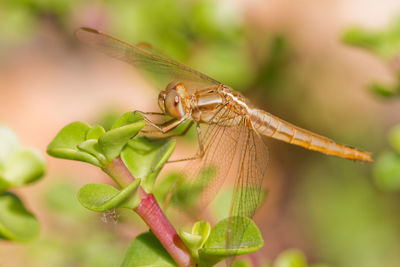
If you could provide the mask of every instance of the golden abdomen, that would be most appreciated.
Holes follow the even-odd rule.
[[[369,162],[373,161],[369,152],[364,152],[345,145],[339,144],[328,138],[316,134],[296,126],[266,112],[256,109],[250,109],[250,119],[255,130],[260,134],[292,144],[300,146],[310,150],[312,150],[327,154],[349,159]]]

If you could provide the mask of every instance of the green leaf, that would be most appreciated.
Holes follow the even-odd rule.
[[[254,252],[263,246],[264,244],[260,231],[250,218],[235,216],[236,217],[227,218],[216,224],[212,229],[209,237],[203,247],[199,250],[200,262],[206,266],[212,265],[228,257],[234,256],[238,256]],[[231,230],[235,224],[239,224],[238,228],[245,228],[240,235],[241,242],[239,247],[234,247],[230,248],[226,243],[228,226],[230,226],[228,230]]]
[[[78,192],[77,198],[82,205],[88,209],[99,212],[102,212],[116,208],[126,208],[133,209],[137,207],[140,201],[139,197],[137,196],[136,191],[140,183],[140,179],[136,179],[132,182],[121,191],[109,185],[101,184],[89,184],[82,187]]]
[[[39,224],[36,218],[28,211],[26,209],[23,204],[17,196],[11,193],[5,193],[0,195],[0,238],[17,241],[28,241],[34,239],[38,235],[39,231]]]
[[[202,221],[198,221],[200,222],[196,222],[192,228],[192,232],[188,233],[183,231],[179,231],[179,234],[181,238],[189,250],[191,254],[196,261],[198,261],[199,257],[198,250],[203,247],[204,244],[207,240],[210,234],[211,228],[210,224],[208,222]]]
[[[106,161],[106,159],[98,143],[98,140],[94,139],[89,139],[79,144],[78,147],[80,150],[88,153],[96,157],[99,161],[100,162],[104,164]]]
[[[104,128],[103,127],[99,125],[94,125],[87,133],[86,138],[87,140],[92,139],[99,139],[105,132]]]
[[[143,120],[134,123],[122,126],[118,128],[114,128],[102,135],[99,139],[99,145],[104,154],[109,162],[111,161],[120,155],[121,151],[131,138],[138,134],[139,131],[144,127],[145,123]]]
[[[192,229],[192,234],[200,236],[202,238],[202,242],[200,245],[201,248],[207,240],[209,236],[211,231],[211,227],[209,223],[205,221],[200,221],[195,223]]]
[[[19,149],[10,155],[4,167],[3,177],[9,182],[11,186],[16,187],[34,182],[41,178],[45,172],[45,162],[43,157],[37,150],[33,149]]]
[[[139,122],[143,122],[143,116],[141,113],[127,112],[124,114],[116,120],[112,126],[112,129],[120,128],[121,127],[131,124]]]
[[[374,165],[373,172],[374,180],[376,184],[381,190],[394,192],[400,190],[400,155],[393,152],[386,152],[378,157]]]
[[[307,262],[304,254],[299,250],[296,249],[293,249],[285,251],[278,255],[277,259],[274,262],[273,267],[307,267]]]
[[[150,140],[144,137],[139,137],[129,141],[128,145],[123,150],[121,154],[121,158],[133,176],[137,178],[141,178],[143,181],[142,186],[146,192],[150,193],[152,191],[155,180],[163,165],[171,155],[175,148],[176,142],[175,140]]]
[[[391,129],[391,131],[389,133],[389,142],[394,149],[400,154],[400,125],[398,125]]]
[[[172,266],[177,266],[171,257],[156,237],[151,232],[147,232],[140,235],[133,240],[128,249],[121,267],[128,267],[151,266],[161,266],[165,267]]]
[[[85,162],[101,167],[102,165],[96,157],[88,153],[79,150],[78,145],[85,141],[88,133],[91,129],[90,126],[82,122],[74,122],[64,127],[62,130],[61,130],[47,147],[47,153],[54,157],[81,161]]]
[[[198,256],[198,249],[201,248],[202,241],[202,237],[198,235],[196,235],[182,231],[179,231],[179,235],[186,246],[189,250],[190,254],[196,259],[197,262]]]

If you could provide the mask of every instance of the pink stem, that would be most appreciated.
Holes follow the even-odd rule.
[[[159,240],[167,250],[174,260],[181,266],[191,266],[191,258],[184,244],[175,230],[171,224],[168,220],[163,212],[152,194],[147,194],[147,196],[142,199],[139,205],[135,210],[138,214],[146,223],[154,234]]]
[[[134,211],[141,217],[171,256],[179,266],[193,266],[190,254],[183,242],[159,206],[153,194],[146,193],[141,186],[138,191],[141,201],[139,205]],[[104,169],[107,174],[111,176],[120,187],[124,187],[135,179],[131,174],[123,162],[120,157],[118,157],[108,164]]]

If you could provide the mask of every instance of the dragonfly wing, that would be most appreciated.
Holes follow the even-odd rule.
[[[189,181],[191,190],[189,194],[195,194],[193,201],[197,203],[200,202],[201,209],[205,208],[215,197],[224,183],[228,175],[235,157],[236,152],[239,146],[240,136],[241,132],[240,127],[234,127],[222,126],[218,123],[214,123],[206,127],[208,127],[203,137],[204,155],[200,158],[189,162],[184,169],[183,172]],[[220,120],[223,118],[233,118],[234,116],[230,110],[223,108],[216,117]]]
[[[247,127],[243,126],[242,130],[239,155],[238,172],[234,188],[234,192],[231,205],[229,228],[227,232],[227,248],[230,249],[240,248],[242,244],[242,239],[248,225],[247,220],[240,220],[244,217],[252,218],[261,204],[262,198],[261,194],[262,190],[262,182],[267,168],[268,156],[268,150],[260,136],[252,130]],[[246,246],[251,246],[251,244],[246,244]]]
[[[173,81],[179,81],[185,84],[189,93],[193,92],[202,88],[220,84],[219,82],[206,75],[191,68],[183,64],[168,58],[162,56],[158,53],[153,51],[150,45],[144,44],[143,43],[136,45],[125,42],[113,36],[91,28],[81,28],[76,31],[76,35],[79,40],[88,45],[92,46],[106,54],[117,59],[121,60],[133,65],[138,68],[149,72],[158,74],[157,78],[159,78],[164,84],[164,86]]]

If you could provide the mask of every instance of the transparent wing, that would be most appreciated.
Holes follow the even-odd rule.
[[[226,179],[232,164],[239,145],[241,131],[240,127],[232,127],[232,123],[227,122],[237,119],[229,109],[222,109],[214,119],[212,124],[209,125],[207,131],[203,137],[204,153],[203,157],[188,163],[184,170],[185,176],[191,180],[192,188],[198,188],[201,206],[206,206],[210,201],[214,199]],[[224,125],[217,122],[224,122],[231,127]]]
[[[229,225],[230,229],[227,234],[227,248],[238,248],[241,246],[243,235],[248,225],[245,221],[239,218],[247,217],[252,218],[259,207],[262,200],[261,196],[262,186],[262,182],[267,168],[268,156],[268,150],[260,136],[259,136],[252,130],[243,126],[242,128],[240,153],[239,160],[239,169],[235,184],[231,207],[230,218],[235,218]]]
[[[127,43],[115,37],[91,28],[81,28],[76,31],[77,38],[84,43],[97,49],[110,56],[134,65],[140,69],[148,71],[152,73],[157,73],[159,78],[165,85],[173,81],[179,81],[184,83],[190,93],[201,88],[220,84],[219,82],[183,64],[159,55],[158,53],[153,51],[150,45],[139,44],[137,45]]]
[[[241,220],[240,217],[245,217],[252,218],[261,203],[262,182],[266,171],[268,159],[268,151],[262,139],[252,130],[251,130],[241,122],[242,118],[237,116],[227,109],[223,109],[214,119],[206,133],[204,140],[204,147],[205,153],[203,157],[189,163],[185,170],[186,176],[192,179],[196,187],[201,188],[201,205],[206,205],[215,197],[229,174],[233,174],[235,182],[229,217],[232,218],[228,224],[227,239],[226,249],[233,249],[241,247],[243,235],[248,225],[246,220]]]

